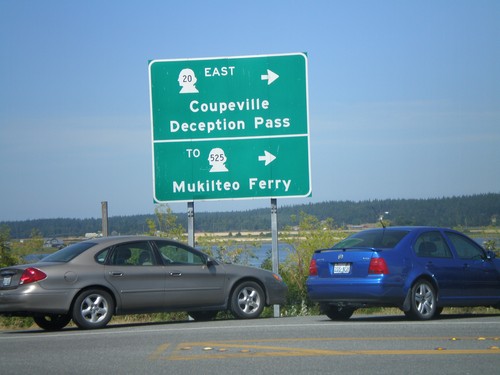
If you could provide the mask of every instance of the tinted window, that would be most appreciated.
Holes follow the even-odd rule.
[[[139,241],[141,242],[136,242],[117,245],[113,249],[110,257],[109,264],[113,265],[132,266],[151,266],[156,264],[156,260],[152,249],[147,241]]]
[[[408,233],[408,231],[402,230],[373,230],[371,231],[363,231],[355,234],[336,244],[333,248],[336,249],[345,249],[357,247],[378,248],[394,248]]]
[[[466,237],[452,232],[448,232],[446,233],[452,244],[458,256],[462,259],[485,259],[486,257],[484,252],[482,248],[478,244]]]
[[[205,257],[198,253],[194,252],[189,249],[185,248],[174,243],[165,242],[158,241],[156,244],[160,252],[163,261],[167,264],[190,265],[201,265],[206,263]]]
[[[106,249],[106,250],[99,252],[95,257],[96,262],[100,264],[104,264],[110,250],[111,249]]]
[[[81,243],[76,243],[62,249],[54,253],[49,255],[41,260],[40,262],[68,262],[88,249],[94,246],[96,244],[92,242],[79,242]]]
[[[427,232],[420,235],[415,243],[414,248],[415,254],[420,257],[447,258],[452,258],[452,254],[446,242],[440,232],[434,231],[430,231],[432,232]]]

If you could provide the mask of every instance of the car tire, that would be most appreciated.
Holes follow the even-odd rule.
[[[218,311],[191,311],[193,312],[188,312],[188,315],[196,321],[209,321],[214,320],[218,313]]]
[[[324,308],[324,312],[328,318],[329,318],[334,321],[339,321],[348,320],[353,314],[356,309],[351,307],[350,307],[328,306]]]
[[[231,311],[236,318],[249,319],[258,318],[264,309],[265,301],[265,296],[262,288],[256,282],[248,281],[237,285],[232,294],[231,299],[231,305],[230,307]]]
[[[114,308],[114,300],[108,292],[98,289],[90,289],[82,292],[78,295],[73,304],[72,315],[73,320],[78,327],[82,329],[95,329],[105,327],[112,318]]]
[[[411,289],[410,302],[410,310],[404,313],[406,316],[415,320],[429,320],[435,317],[438,312],[436,295],[436,291],[431,283],[425,280],[417,280]]]
[[[45,315],[37,315],[33,317],[34,322],[41,328],[48,331],[57,331],[62,329],[68,325],[71,320],[71,314],[47,314]]]

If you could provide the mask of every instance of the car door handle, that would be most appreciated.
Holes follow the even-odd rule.
[[[118,277],[122,277],[124,275],[123,272],[120,272],[115,271],[108,273],[112,276]]]
[[[182,276],[182,273],[180,272],[170,272],[170,276],[178,277]]]

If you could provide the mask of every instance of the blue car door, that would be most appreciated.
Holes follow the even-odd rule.
[[[417,262],[435,279],[438,284],[439,292],[441,300],[453,300],[462,299],[464,296],[462,288],[463,278],[462,264],[457,257],[454,256],[446,241],[439,231],[428,231],[421,234],[414,243],[414,251],[417,258]]]
[[[469,298],[475,300],[480,299],[486,302],[490,300],[493,302],[497,302],[500,295],[500,274],[493,261],[487,258],[485,251],[476,243],[470,239],[457,233],[451,232],[446,233],[460,261],[462,271],[464,294]]]

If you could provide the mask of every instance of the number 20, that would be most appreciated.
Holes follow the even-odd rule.
[[[193,81],[192,75],[183,75],[182,77],[182,81],[184,82],[188,82],[189,83]]]

